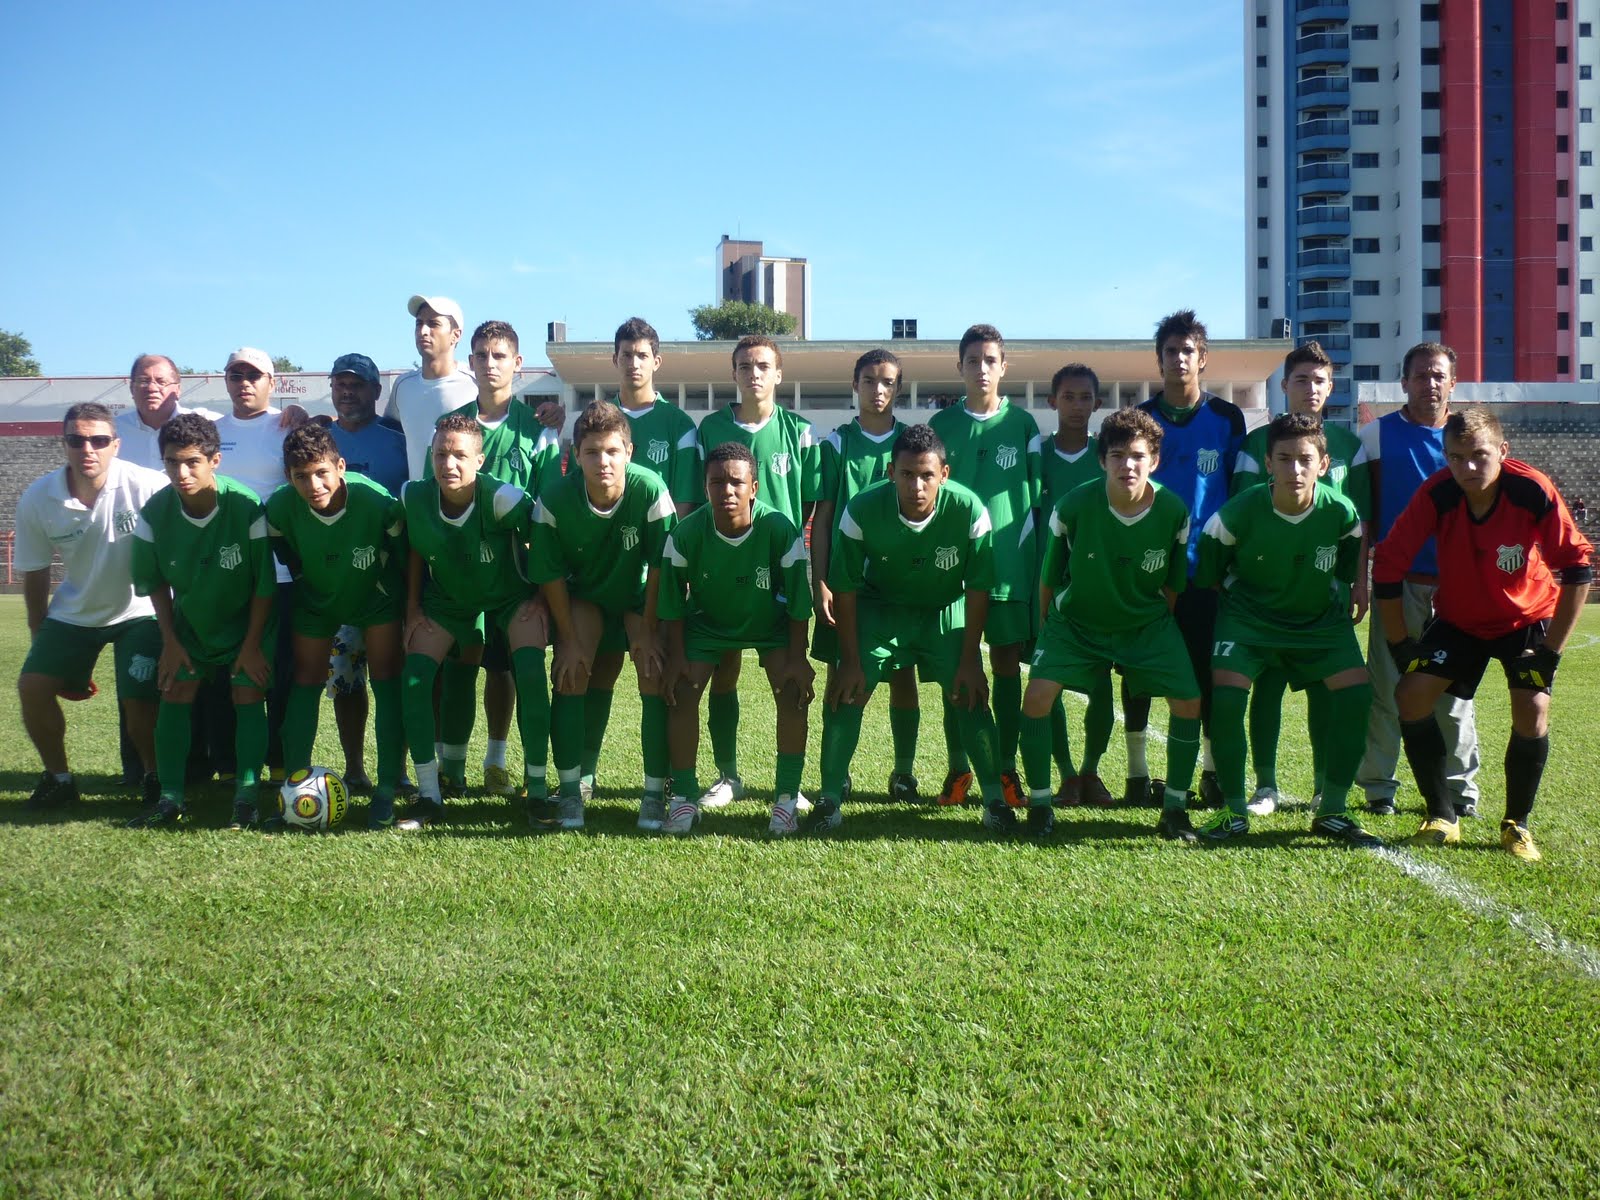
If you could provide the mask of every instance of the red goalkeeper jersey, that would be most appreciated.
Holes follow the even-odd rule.
[[[1498,495],[1489,513],[1479,521],[1471,515],[1465,494],[1446,468],[1427,478],[1376,549],[1373,578],[1376,598],[1398,598],[1403,578],[1420,547],[1431,537],[1437,540],[1440,583],[1434,599],[1435,614],[1466,632],[1486,640],[1500,637],[1554,614],[1561,586],[1590,582],[1592,546],[1578,529],[1550,479],[1525,463],[1508,457],[1503,464]]]

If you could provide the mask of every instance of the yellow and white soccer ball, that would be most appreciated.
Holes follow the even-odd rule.
[[[327,831],[337,826],[344,818],[348,805],[348,790],[340,775],[322,766],[292,772],[281,787],[279,796],[282,815],[286,825],[315,832]]]

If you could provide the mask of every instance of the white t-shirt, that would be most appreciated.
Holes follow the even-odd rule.
[[[221,444],[222,461],[217,471],[251,489],[264,505],[274,490],[286,481],[282,456],[282,444],[288,431],[280,426],[281,410],[269,406],[261,415],[242,420],[230,413],[215,420]],[[287,567],[275,562],[277,580],[280,584],[291,582],[292,577]]]
[[[24,572],[46,569],[57,551],[66,567],[66,575],[49,602],[48,617],[67,624],[86,627],[102,627],[127,620],[155,615],[150,599],[134,595],[130,563],[133,538],[142,505],[169,482],[164,475],[116,458],[111,461],[104,487],[91,508],[87,508],[70,493],[67,467],[59,468],[31,483],[18,502],[15,527],[15,563]]]
[[[391,388],[389,414],[399,421],[406,438],[409,478],[413,480],[421,479],[430,452],[434,428],[441,417],[477,400],[478,390],[474,375],[458,366],[454,373],[435,379],[425,379],[419,368],[397,378]]]
[[[137,409],[130,409],[117,415],[115,422],[116,433],[121,442],[118,452],[118,459],[153,470],[164,471],[158,444],[159,428],[152,428],[141,421]],[[172,416],[195,413],[215,421],[219,415],[206,409],[190,409],[179,403]]]

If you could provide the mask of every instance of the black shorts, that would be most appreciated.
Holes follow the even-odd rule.
[[[488,672],[507,672],[511,671],[510,650],[507,635],[499,621],[490,621],[486,630],[485,646],[481,661],[482,668]]]
[[[1494,639],[1479,638],[1435,616],[1423,629],[1420,641],[1418,672],[1450,680],[1449,693],[1463,699],[1472,699],[1490,660],[1495,659],[1501,663],[1509,687],[1517,688],[1516,663],[1523,653],[1542,644],[1546,636],[1548,621],[1537,621],[1514,632]],[[1547,686],[1539,689],[1524,689],[1548,694],[1551,689]]]

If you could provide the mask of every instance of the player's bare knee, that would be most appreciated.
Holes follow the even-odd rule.
[[[47,703],[58,694],[61,681],[53,677],[37,673],[26,673],[19,676],[17,683],[17,688],[21,702],[25,705],[37,705]]]
[[[1186,699],[1169,698],[1167,701],[1170,714],[1176,718],[1190,720],[1200,719],[1202,712],[1202,702],[1200,698]]]
[[[1022,708],[1023,715],[1033,719],[1047,716],[1062,688],[1043,681],[1034,681],[1029,684],[1024,694]]]

